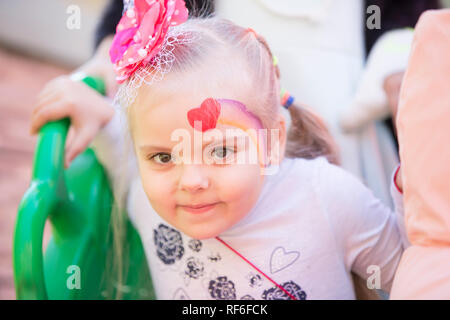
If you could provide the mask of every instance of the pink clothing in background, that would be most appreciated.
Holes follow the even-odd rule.
[[[404,195],[405,224],[411,245],[404,253],[393,284],[391,299],[450,299],[450,89],[450,9],[424,12],[416,27],[414,41],[407,70],[402,85],[397,123],[400,146]]]

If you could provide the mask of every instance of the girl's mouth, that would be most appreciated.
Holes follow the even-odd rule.
[[[208,204],[188,205],[179,205],[179,207],[183,209],[183,210],[191,213],[196,214],[204,213],[214,208],[215,208],[218,203],[217,202],[215,203]]]

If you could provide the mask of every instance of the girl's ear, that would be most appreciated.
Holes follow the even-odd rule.
[[[270,163],[273,165],[280,165],[284,158],[286,146],[287,138],[286,125],[286,121],[285,116],[281,113],[279,113],[277,121],[273,129],[275,129],[273,132],[269,133],[270,141],[270,146],[269,155]]]

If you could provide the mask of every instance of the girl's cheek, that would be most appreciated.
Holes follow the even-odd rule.
[[[219,184],[218,189],[220,190],[221,196],[224,200],[233,201],[241,201],[246,198],[255,190],[256,185],[261,178],[260,173],[259,165],[253,165],[237,164],[227,167],[225,170],[221,169],[220,175],[216,181]]]
[[[156,210],[171,206],[173,201],[171,193],[172,187],[170,179],[165,175],[158,172],[145,172],[142,176],[144,190],[150,202],[154,208]]]

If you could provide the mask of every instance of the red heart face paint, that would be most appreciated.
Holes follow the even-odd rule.
[[[203,102],[199,108],[195,108],[190,110],[187,115],[189,123],[193,128],[198,129],[194,125],[196,121],[200,122],[202,123],[201,130],[203,132],[215,128],[221,111],[221,107],[220,103],[216,100],[212,98],[208,98]]]

